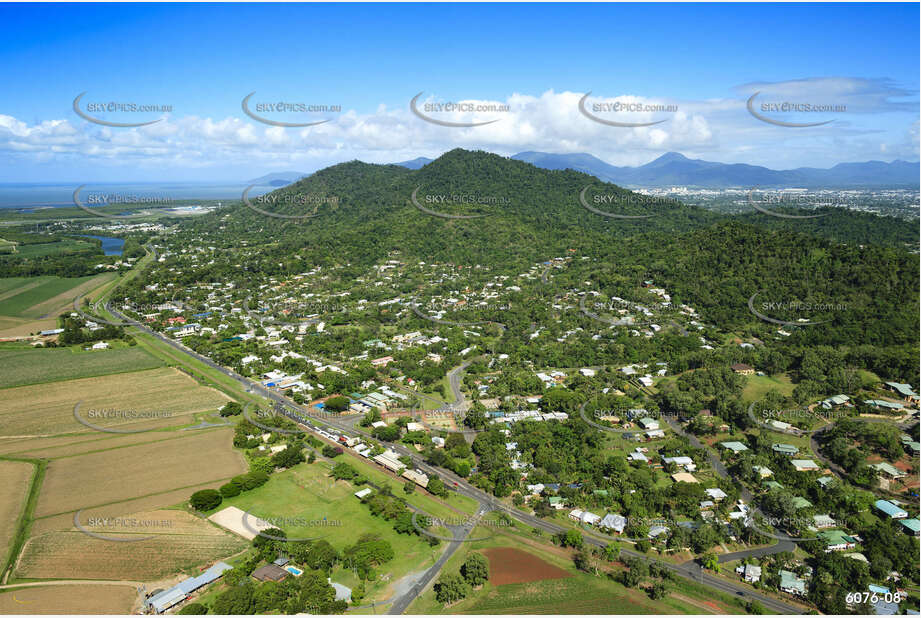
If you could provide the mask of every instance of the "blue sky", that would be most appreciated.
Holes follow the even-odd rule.
[[[591,153],[617,165],[640,165],[670,150],[709,160],[758,164],[776,168],[830,166],[842,161],[918,159],[919,6],[915,4],[564,4],[430,4],[0,5],[4,33],[0,46],[0,181],[145,180],[233,179],[290,169],[308,172],[349,158],[385,162],[438,154],[453,147],[481,148],[507,155],[526,150]],[[260,123],[242,114],[241,99],[254,90],[253,102],[283,101],[342,106],[340,113],[261,115],[281,122],[330,121],[314,127],[283,128]],[[423,121],[409,111],[409,100],[423,90],[422,102],[473,101],[510,107],[503,113],[431,113],[431,117],[453,122],[500,120],[482,127],[450,128]],[[773,118],[793,122],[834,121],[821,127],[789,128],[758,120],[746,111],[746,99],[758,90],[758,100],[831,104],[847,108],[833,113],[767,114]],[[81,119],[72,108],[74,97],[87,91],[81,103],[110,101],[172,105],[171,113],[97,113],[93,117],[118,122],[162,121],[146,127],[107,127]],[[592,90],[592,102],[672,105],[677,111],[596,115],[605,119],[657,125],[633,128],[609,127],[578,112],[578,100]]]

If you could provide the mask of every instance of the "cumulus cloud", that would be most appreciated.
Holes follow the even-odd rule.
[[[76,161],[120,170],[132,165],[164,170],[215,170],[244,166],[254,169],[300,168],[307,172],[332,163],[356,158],[372,162],[392,162],[419,156],[433,156],[454,148],[483,149],[507,155],[526,150],[554,152],[588,152],[616,165],[639,165],[669,150],[718,161],[755,163],[773,166],[803,164],[804,153],[829,166],[840,160],[842,152],[853,151],[845,160],[879,157],[885,152],[892,156],[911,157],[918,149],[917,121],[909,116],[917,112],[917,104],[900,100],[913,95],[888,80],[847,78],[814,78],[784,82],[746,84],[737,88],[738,97],[701,100],[644,97],[635,93],[593,93],[586,101],[588,116],[578,109],[582,92],[548,90],[539,95],[513,93],[502,101],[472,99],[453,101],[476,111],[438,110],[445,101],[430,93],[420,96],[417,109],[434,120],[461,123],[496,121],[483,126],[455,128],[425,121],[410,111],[409,103],[399,109],[382,105],[367,114],[349,110],[323,114],[330,122],[310,127],[284,128],[263,124],[244,115],[214,118],[208,116],[165,114],[160,122],[142,127],[122,128],[97,125],[77,117],[47,120],[34,125],[7,115],[0,115],[0,156],[23,165],[41,162],[47,170],[54,161],[64,168]],[[798,133],[760,122],[745,111],[745,96],[758,91],[784,97],[808,96],[808,91],[838,98],[865,119],[872,108],[894,113],[896,120],[881,128],[856,120]],[[658,124],[630,128],[610,126],[589,116],[621,122]]]

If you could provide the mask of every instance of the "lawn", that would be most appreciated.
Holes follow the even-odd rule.
[[[476,502],[472,499],[450,491],[446,499],[441,500],[450,506],[446,506],[431,496],[426,494],[420,489],[408,495],[402,492],[402,487],[407,481],[401,478],[397,479],[382,470],[372,463],[357,455],[344,460],[341,456],[335,461],[343,461],[355,467],[366,479],[379,486],[389,484],[394,494],[405,498],[408,503],[436,517],[449,518],[457,515],[450,507],[467,514],[475,513],[477,506]]]
[[[302,463],[290,469],[272,475],[267,484],[224,501],[220,508],[235,506],[253,515],[270,520],[276,517],[293,525],[280,526],[290,538],[323,538],[340,551],[353,544],[361,534],[374,534],[390,543],[395,553],[395,558],[378,569],[379,580],[369,587],[364,603],[388,598],[390,585],[409,573],[429,568],[444,545],[431,549],[426,541],[416,535],[399,534],[394,531],[392,522],[372,515],[369,509],[353,495],[358,489],[349,482],[335,481],[328,476],[329,464],[319,461],[310,464]],[[334,574],[334,579],[350,586],[355,583],[344,573]]]
[[[787,375],[777,376],[779,377],[751,375],[746,377],[746,384],[743,390],[743,401],[748,402],[760,400],[771,390],[776,390],[785,397],[791,396],[794,388],[793,384]]]
[[[0,365],[5,369],[0,375],[0,388],[7,388],[17,386],[99,376],[117,373],[132,372],[162,367],[163,363],[139,347],[87,352],[79,348],[37,349],[19,345],[7,347],[0,347]]]

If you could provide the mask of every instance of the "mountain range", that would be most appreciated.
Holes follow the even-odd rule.
[[[524,161],[541,168],[558,170],[571,169],[592,175],[601,180],[628,187],[653,187],[686,186],[708,188],[743,187],[782,188],[789,187],[820,188],[871,187],[902,188],[919,188],[920,163],[897,160],[890,163],[875,161],[852,163],[840,163],[829,169],[803,167],[789,170],[773,170],[767,167],[742,164],[728,164],[688,158],[678,152],[669,152],[644,165],[635,167],[611,165],[588,153],[559,154],[527,151],[512,155],[512,159]],[[416,170],[431,161],[422,157],[398,164]]]
[[[533,151],[525,151],[509,157],[549,170],[574,170],[589,174],[603,181],[630,188],[683,186],[705,188],[751,187],[768,188],[872,188],[920,188],[921,165],[917,162],[898,160],[888,163],[880,161],[841,163],[827,169],[804,167],[787,170],[774,170],[766,167],[744,164],[728,164],[689,158],[677,152],[669,152],[644,165],[634,167],[611,165],[589,153],[558,154]],[[250,184],[269,184],[282,187],[310,174],[296,172],[280,172],[251,180]],[[408,169],[417,170],[431,163],[434,159],[419,157],[394,164]]]
[[[297,181],[310,175],[311,174],[293,171],[270,173],[265,175],[248,181],[248,184],[264,186],[274,186],[279,187],[287,185]]]

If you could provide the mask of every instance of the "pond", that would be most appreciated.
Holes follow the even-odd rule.
[[[119,256],[122,255],[123,246],[126,240],[119,238],[98,236],[92,235],[82,235],[85,237],[96,239],[102,241],[102,249],[105,256],[115,255]]]

